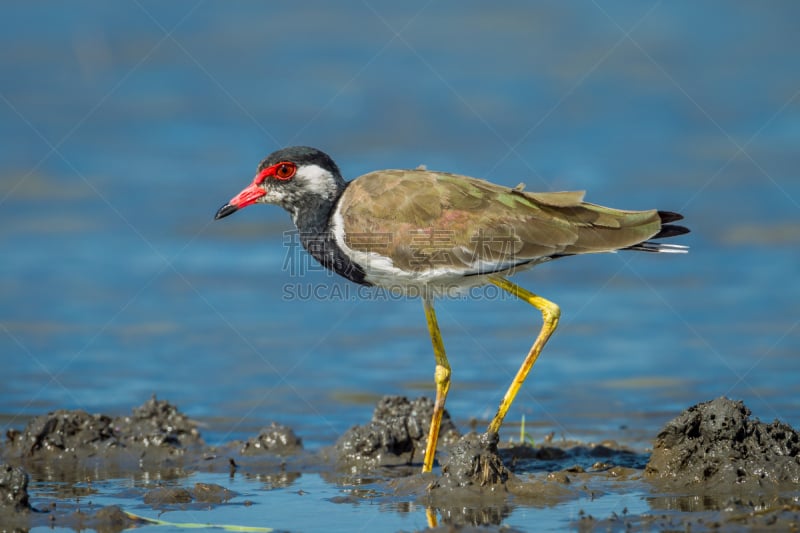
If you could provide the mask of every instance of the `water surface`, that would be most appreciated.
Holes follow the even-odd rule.
[[[744,400],[761,419],[800,424],[798,245],[800,241],[800,71],[795,2],[760,4],[628,2],[512,2],[499,7],[473,2],[257,4],[128,2],[8,3],[0,28],[0,251],[0,356],[3,368],[0,407],[4,429],[24,426],[30,416],[61,408],[121,414],[157,393],[205,424],[209,444],[250,436],[272,420],[292,426],[310,449],[331,444],[348,426],[368,420],[375,399],[383,394],[432,395],[433,360],[420,302],[362,294],[317,266],[293,244],[289,217],[277,208],[255,207],[213,223],[216,209],[249,182],[259,159],[291,143],[318,146],[332,155],[348,178],[378,168],[427,166],[536,190],[587,189],[587,200],[626,209],[671,209],[683,213],[694,232],[679,241],[692,247],[688,257],[624,253],[553,261],[514,279],[562,306],[562,323],[508,416],[507,439],[523,415],[534,435],[556,434],[583,440],[614,438],[645,450],[660,426],[686,406],[722,395]],[[539,327],[539,316],[521,303],[489,294],[470,301],[442,301],[436,307],[454,371],[448,410],[463,429],[471,418],[488,420]],[[423,527],[382,506],[346,508],[335,511],[370,518],[387,530]],[[306,475],[291,489],[315,492],[319,504],[338,489]],[[554,529],[575,515],[569,509],[553,508]],[[523,509],[509,524],[521,528],[535,511]]]

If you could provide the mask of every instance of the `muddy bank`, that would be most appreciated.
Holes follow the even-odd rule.
[[[581,511],[572,526],[579,529],[711,529],[722,525],[792,527],[800,524],[797,492],[800,481],[800,439],[794,429],[777,421],[767,424],[752,418],[744,404],[723,398],[691,407],[666,424],[656,437],[652,454],[631,450],[612,441],[593,443],[546,440],[539,445],[500,443],[496,435],[470,433],[462,436],[446,414],[435,472],[419,474],[432,405],[431,400],[384,397],[377,405],[370,421],[346,431],[331,448],[308,452],[293,429],[273,423],[245,441],[210,447],[203,440],[197,424],[169,402],[152,398],[123,418],[63,410],[33,418],[25,428],[9,430],[3,445],[0,469],[0,522],[20,529],[41,526],[118,531],[146,523],[127,512],[141,506],[160,512],[181,509],[209,509],[229,505],[248,506],[237,492],[216,484],[188,482],[194,472],[225,472],[231,477],[258,481],[263,491],[289,487],[305,474],[316,473],[333,485],[354,488],[370,483],[392,500],[425,507],[430,525],[503,527],[504,521],[517,507],[543,508],[571,501],[590,501],[612,491],[645,493],[652,513],[615,513],[597,518]],[[103,495],[103,480],[117,478],[142,479],[124,493],[129,506],[93,506],[90,498]],[[30,491],[29,479],[59,481],[59,494],[45,500]],[[353,490],[332,502],[355,506],[375,496]]]

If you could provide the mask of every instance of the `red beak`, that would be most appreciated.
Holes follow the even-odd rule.
[[[261,197],[265,195],[267,192],[254,181],[237,195],[219,209],[215,216],[215,220],[225,217],[237,211],[238,210],[254,203]]]

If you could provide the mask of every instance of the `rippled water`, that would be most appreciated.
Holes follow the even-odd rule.
[[[560,260],[515,277],[515,281],[561,304],[563,321],[509,415],[508,438],[523,414],[535,434],[555,433],[578,439],[614,438],[645,449],[662,423],[690,404],[723,395],[744,399],[758,417],[800,424],[800,326],[798,272],[800,233],[800,70],[795,3],[752,4],[631,2],[513,3],[490,7],[480,3],[339,4],[159,2],[45,4],[17,2],[7,5],[0,27],[0,247],[0,357],[4,366],[0,400],[3,428],[22,427],[30,416],[62,407],[123,414],[156,392],[205,424],[209,444],[249,436],[273,419],[295,428],[309,448],[330,444],[345,428],[368,419],[373,401],[383,393],[432,394],[433,361],[420,302],[362,293],[317,267],[292,244],[291,221],[278,208],[254,207],[217,223],[211,220],[217,208],[250,181],[258,160],[280,146],[305,143],[329,151],[349,178],[381,167],[427,167],[482,177],[511,186],[523,181],[529,190],[587,189],[587,200],[622,208],[682,211],[694,232],[679,241],[692,247],[689,256],[618,254]],[[487,294],[472,301],[444,301],[436,306],[454,371],[448,409],[459,424],[490,417],[539,326],[539,317],[523,304]],[[420,527],[388,518],[392,510],[360,508],[354,513],[382,513],[386,529]],[[304,476],[297,487],[325,484]]]

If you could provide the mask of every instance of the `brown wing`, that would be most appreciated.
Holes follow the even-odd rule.
[[[515,266],[562,255],[610,251],[638,244],[658,233],[661,223],[657,211],[621,211],[583,202],[583,192],[530,193],[463,176],[420,170],[385,170],[364,175],[350,183],[341,200],[347,208],[342,210],[346,244],[355,250],[378,253],[391,259],[395,266],[412,271],[421,271],[437,268],[453,268],[469,273],[500,271]]]

